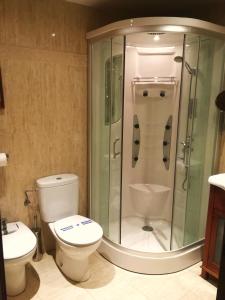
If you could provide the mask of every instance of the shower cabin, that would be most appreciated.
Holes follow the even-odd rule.
[[[90,58],[89,73],[89,176],[90,217],[102,225],[104,232],[104,238],[99,251],[108,259],[120,266],[129,270],[150,274],[168,273],[180,270],[200,260],[205,230],[209,194],[208,177],[213,173],[217,163],[217,155],[219,113],[214,102],[223,85],[225,28],[206,22],[192,19],[155,17],[121,21],[88,33]]]

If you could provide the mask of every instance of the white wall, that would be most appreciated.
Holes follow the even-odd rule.
[[[129,184],[140,183],[153,183],[171,187],[171,192],[169,197],[162,213],[162,219],[171,220],[172,206],[173,179],[176,145],[176,136],[180,79],[181,69],[181,64],[174,62],[174,56],[182,54],[182,46],[174,48],[175,53],[171,54],[140,55],[135,47],[126,47],[125,74],[125,95],[124,99],[125,103],[124,117],[123,162],[123,185],[122,198],[123,196],[122,216],[124,217],[136,215],[131,202],[131,197],[129,189]],[[162,77],[167,76],[172,76],[176,77],[176,85],[161,85],[157,84],[151,85],[144,86],[150,90],[153,96],[146,97],[135,95],[135,90],[132,94],[132,81],[134,77],[150,77],[154,76]],[[163,149],[162,145],[165,126],[169,115],[173,115],[173,125],[171,149],[171,159],[169,171],[166,169],[162,160],[163,156]],[[132,167],[132,148],[133,118],[134,113],[138,115],[140,126],[141,139],[139,159],[134,169]],[[163,99],[154,96],[162,89],[169,95]]]

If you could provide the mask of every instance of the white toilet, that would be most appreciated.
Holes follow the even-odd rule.
[[[74,281],[78,282],[87,280],[89,277],[88,260],[90,255],[97,249],[100,244],[103,233],[101,226],[92,220],[82,216],[78,215],[79,189],[79,177],[73,174],[61,174],[59,175],[50,176],[38,179],[37,183],[41,216],[42,220],[47,223],[56,240],[56,263],[61,270],[66,276]]]
[[[32,231],[24,224],[21,222],[15,222],[9,223],[7,225],[8,234],[3,235],[3,248],[5,268],[6,282],[7,296],[15,296],[23,292],[26,286],[26,278],[25,267],[27,263],[31,261],[36,249],[36,238]]]

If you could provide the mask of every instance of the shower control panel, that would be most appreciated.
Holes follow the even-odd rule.
[[[140,127],[138,117],[136,113],[133,117],[133,130],[132,147],[132,168],[134,168],[135,167],[139,157],[140,143]]]
[[[171,145],[172,127],[172,115],[170,115],[165,126],[163,142],[163,156],[162,160],[163,160],[165,167],[168,171],[169,168],[170,162],[170,151]]]

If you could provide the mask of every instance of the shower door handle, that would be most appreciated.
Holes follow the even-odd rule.
[[[116,152],[116,145],[120,140],[120,138],[116,138],[113,142],[113,159],[114,159],[122,153],[120,151]]]

